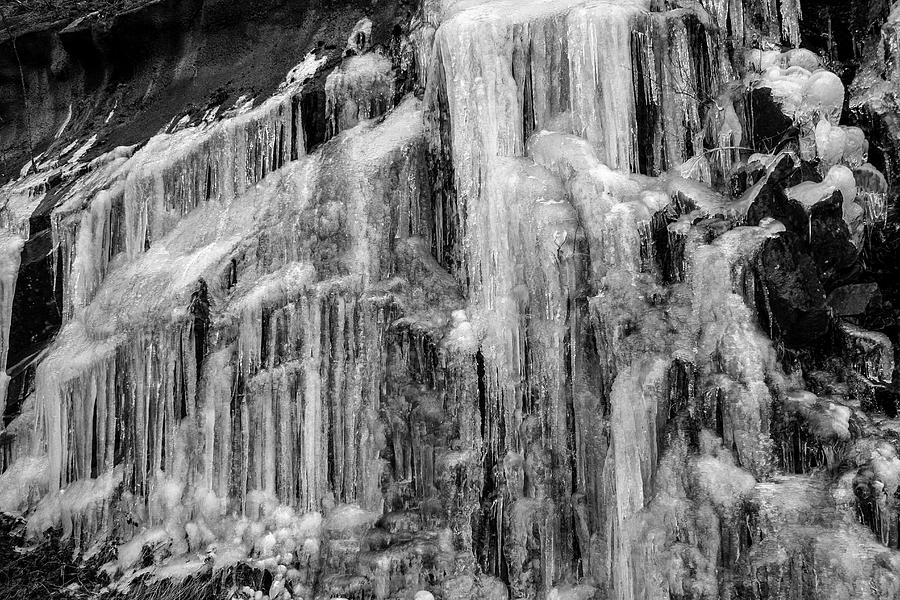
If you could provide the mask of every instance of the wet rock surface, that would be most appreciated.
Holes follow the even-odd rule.
[[[851,316],[865,314],[872,304],[880,301],[880,294],[876,283],[861,283],[841,286],[836,288],[828,294],[827,302],[837,316]]]
[[[783,233],[777,237],[766,241],[760,253],[760,279],[766,291],[765,302],[770,311],[771,324],[780,332],[786,343],[801,346],[813,344],[829,333],[830,319],[826,304],[826,296],[815,260],[805,249],[801,238],[795,234]]]

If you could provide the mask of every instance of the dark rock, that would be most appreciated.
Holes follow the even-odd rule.
[[[835,369],[828,370],[816,370],[805,373],[804,379],[808,389],[812,392],[821,397],[835,396],[846,397],[849,393],[849,387],[845,382],[840,381]]]
[[[800,162],[799,169],[795,171],[796,175],[796,180],[786,185],[796,185],[802,182],[809,181],[819,183],[823,180],[823,178],[820,171],[818,158],[814,161],[801,160]]]
[[[799,202],[788,197],[781,186],[770,179],[760,191],[748,209],[746,220],[749,225],[756,225],[764,218],[770,217],[780,221],[785,227],[787,231],[794,233],[805,240],[809,229],[808,217],[804,208]]]
[[[776,162],[769,172],[763,174],[764,181],[757,181],[755,190],[751,190],[748,194],[756,194],[752,197],[745,221],[750,225],[756,225],[764,218],[772,218],[781,222],[787,230],[795,233],[806,239],[809,227],[807,213],[802,204],[786,195],[785,188],[801,183],[801,171],[798,167],[792,155],[788,153],[783,153],[776,158]]]
[[[302,117],[306,144],[306,151],[309,152],[326,140],[326,99],[324,88],[316,87],[310,90],[305,90],[302,95],[302,109],[300,113]]]
[[[816,265],[799,236],[790,232],[783,232],[777,236],[769,239],[765,242],[758,258],[758,273],[766,294],[764,307],[759,313],[768,323],[786,345],[793,347],[811,345],[830,331],[830,318],[824,290],[820,282]]]
[[[879,412],[880,408],[876,393],[877,386],[865,377],[854,370],[850,368],[845,368],[842,375],[847,385],[849,397],[863,409],[866,413]]]
[[[898,408],[900,408],[900,390],[896,384],[890,385],[873,385],[874,399],[878,408],[891,418],[895,418],[898,413]]]
[[[716,217],[701,220],[694,225],[704,231],[704,242],[709,243],[733,228],[733,224],[728,220]]]
[[[820,279],[827,292],[854,280],[859,276],[861,270],[859,252],[851,240],[849,228],[843,218],[842,197],[840,191],[835,191],[831,197],[816,204],[810,211],[810,249],[819,271]]]
[[[753,88],[749,93],[749,118],[752,135],[753,147],[761,152],[768,153],[783,145],[785,138],[796,137],[797,132],[791,119],[784,114],[780,105],[774,100],[771,90],[765,87]]]
[[[735,167],[732,171],[729,183],[729,191],[732,197],[739,197],[762,178],[765,174],[765,168],[760,162],[754,162],[749,164],[745,163]]]
[[[827,302],[837,316],[846,316],[859,315],[865,313],[870,304],[880,295],[877,283],[863,283],[861,284],[852,284],[835,288],[828,296]]]
[[[210,327],[210,309],[211,301],[209,295],[208,286],[204,278],[199,278],[192,293],[188,310],[193,317],[193,322],[195,346],[196,377],[200,380],[202,364],[207,352],[207,337]],[[187,414],[186,406],[182,406],[182,418]]]
[[[870,330],[882,332],[891,339],[897,341],[900,337],[900,311],[890,301],[886,301],[884,297],[884,291],[879,288],[879,293],[868,306],[865,313],[857,319],[860,325]]]
[[[7,373],[11,378],[5,416],[7,422],[17,415],[22,401],[32,388],[34,372],[32,366],[41,353],[52,341],[62,323],[62,287],[54,270],[56,263],[52,249],[51,231],[48,227],[33,234],[23,247],[12,307],[8,344]],[[38,225],[32,220],[32,227]]]
[[[878,29],[888,16],[891,4],[889,0],[804,0],[800,3],[801,9],[801,26],[802,46],[836,61],[851,63],[859,60],[862,41],[868,38],[877,37]]]
[[[774,183],[786,188],[798,184],[803,181],[802,174],[808,171],[808,164],[804,161],[800,161],[800,169],[791,153],[783,153],[775,159],[777,160],[771,174],[769,176],[769,180]]]
[[[896,185],[900,180],[900,110],[894,93],[874,91],[870,86],[864,86],[861,96],[853,98],[854,108],[851,123],[862,128],[869,142],[868,161],[883,174],[890,185]],[[881,86],[888,85],[882,81]]]

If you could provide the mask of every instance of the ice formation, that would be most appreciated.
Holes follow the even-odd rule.
[[[374,53],[347,58],[341,66],[328,76],[326,87],[327,136],[331,137],[363,120],[379,116],[385,113],[394,96],[393,66],[390,58]]]
[[[22,248],[25,240],[17,235],[4,232],[0,238],[0,370],[0,408],[5,408],[7,387],[9,380],[7,372],[7,359],[10,324],[16,281],[20,264]]]
[[[14,446],[0,475],[0,509],[23,514],[34,537],[55,526],[82,553],[113,537],[123,542],[109,568],[117,590],[245,565],[270,573],[261,588],[242,586],[232,591],[243,598],[583,599],[852,597],[888,599],[900,596],[897,514],[900,458],[849,388],[872,404],[893,379],[894,357],[890,339],[844,319],[828,332],[848,371],[813,390],[783,350],[802,325],[832,318],[819,280],[802,288],[812,299],[792,297],[780,267],[828,262],[812,232],[835,211],[851,248],[883,211],[888,182],[869,162],[863,130],[841,124],[844,84],[808,50],[752,50],[732,61],[724,46],[764,35],[799,46],[799,2],[709,1],[670,8],[642,0],[427,0],[399,54],[372,47],[373,22],[363,19],[351,30],[341,62],[325,78],[324,143],[306,153],[302,90],[325,62],[310,54],[272,97],[191,123],[176,121],[141,147],[119,148],[85,164],[78,153],[43,162],[3,188],[0,282],[0,367],[5,367],[19,258],[34,209],[49,199],[54,268],[63,308],[63,327],[37,365],[27,406],[6,431]],[[751,149],[755,124],[739,107],[762,89],[798,132],[796,147]],[[814,160],[821,181],[789,184],[782,170]],[[72,182],[63,195],[47,195],[53,177]]]

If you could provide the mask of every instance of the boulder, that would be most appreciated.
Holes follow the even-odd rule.
[[[871,303],[881,297],[877,283],[857,283],[843,286],[836,288],[828,294],[827,302],[836,316],[852,316],[864,314]]]
[[[797,131],[791,118],[784,114],[782,107],[775,99],[772,90],[767,87],[759,87],[750,91],[750,109],[752,116],[752,137],[753,147],[761,151],[772,151],[782,142],[785,137],[796,137]]]
[[[809,221],[804,207],[796,200],[789,198],[782,187],[770,179],[760,190],[748,209],[746,221],[750,225],[757,225],[763,218],[772,218],[781,222],[786,229],[804,238],[808,235]]]
[[[830,331],[830,319],[825,293],[820,281],[816,263],[808,253],[802,239],[795,233],[787,231],[765,240],[758,259],[758,273],[766,294],[767,306],[763,312],[767,313],[773,329],[786,345],[796,347],[813,345]]]
[[[843,217],[843,201],[840,191],[834,191],[829,198],[816,204],[811,208],[809,217],[810,251],[819,271],[820,280],[825,289],[829,291],[844,284],[850,283],[859,275],[861,268],[858,248],[852,243],[850,230]]]

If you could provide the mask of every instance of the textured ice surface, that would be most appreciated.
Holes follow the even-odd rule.
[[[326,135],[330,137],[357,124],[361,120],[381,116],[393,102],[394,90],[394,78],[391,59],[375,53],[349,57],[334,71],[326,79],[326,106],[327,128]]]
[[[104,281],[92,302],[64,328],[54,349],[39,369],[37,389],[53,488],[112,467],[116,451],[134,452],[134,470],[125,475],[146,494],[157,469],[179,472],[193,467],[193,435],[183,417],[205,409],[195,403],[202,385],[194,351],[198,324],[188,306],[199,279],[207,280],[211,304],[219,309],[224,327],[235,329],[239,365],[247,378],[262,367],[259,325],[264,310],[303,298],[296,317],[290,303],[285,326],[317,309],[330,289],[351,291],[389,266],[380,264],[379,244],[386,239],[379,205],[368,202],[374,175],[345,180],[342,192],[331,188],[326,164],[330,159],[369,172],[391,167],[393,157],[402,158],[405,144],[415,144],[420,130],[415,105],[408,104],[377,130],[346,140],[333,156],[306,159],[283,169],[232,203],[201,205],[167,235]],[[301,452],[311,479],[301,478],[303,496],[313,505],[321,495],[322,467],[312,435]],[[247,484],[274,493],[275,460],[293,461],[292,454],[272,454],[263,443],[261,459]],[[273,380],[319,368],[297,362],[260,375]],[[276,411],[271,384],[248,382],[250,389],[271,390],[260,397],[258,410]],[[322,242],[314,246],[296,235],[313,217]],[[209,383],[221,381],[233,367],[208,360]],[[301,420],[315,428],[320,414],[311,401]],[[323,271],[313,268],[324,252],[336,261]],[[307,394],[318,394],[317,378],[306,377]],[[215,462],[225,469],[221,494],[228,494],[228,463]],[[393,185],[381,192],[399,200],[403,189]],[[237,267],[240,281],[230,292],[228,279]],[[321,277],[338,276],[332,284],[316,285]],[[135,383],[127,392],[121,387],[123,376]],[[262,413],[261,418],[275,419],[278,412]],[[350,276],[327,272],[332,268],[356,275]],[[333,222],[332,242],[324,236]],[[216,404],[228,399],[209,395]],[[307,336],[310,347],[320,340]],[[341,197],[340,205],[329,199]]]

